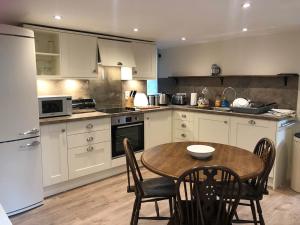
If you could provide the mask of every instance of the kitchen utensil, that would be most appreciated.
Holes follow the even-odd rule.
[[[173,94],[171,101],[173,105],[186,105],[186,95],[182,94],[175,94],[174,96]]]
[[[155,105],[158,106],[159,104],[159,99],[160,101],[159,95],[155,95]]]
[[[139,93],[139,92],[135,94],[134,101],[134,106],[137,107],[144,107],[148,105],[148,101],[147,97],[145,93]]]
[[[198,95],[197,93],[191,93],[190,104],[192,106],[193,106],[197,105],[197,101]]]
[[[257,104],[255,105],[259,107],[253,107],[255,106],[252,102],[252,106],[250,107],[230,107],[233,112],[241,113],[254,114],[262,114],[267,112],[272,109],[272,108],[276,106],[276,103],[262,104]]]
[[[165,93],[159,93],[159,100],[158,104],[161,105],[167,105],[168,104],[168,100],[169,96]]]
[[[197,104],[198,102],[198,107],[201,108],[208,108],[209,106],[209,100],[208,99],[204,97],[201,97],[199,98]]]
[[[232,104],[233,107],[238,107],[245,108],[250,106],[250,101],[246,99],[242,98],[238,98],[234,100]]]
[[[148,95],[148,101],[150,106],[156,105],[155,104],[155,95]]]
[[[216,149],[210,146],[204,145],[191,145],[187,147],[187,152],[193,157],[200,159],[204,159],[210,157],[214,152],[215,150]]]

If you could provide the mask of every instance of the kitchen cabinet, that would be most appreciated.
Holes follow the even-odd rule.
[[[134,55],[136,65],[133,69],[133,79],[140,80],[153,80],[157,79],[157,50],[156,45],[152,43],[134,42],[132,43]]]
[[[101,142],[103,143],[92,144],[73,148],[68,150],[69,166],[69,178],[72,179],[87,175],[105,170],[111,168],[111,151],[108,150],[112,147],[110,142]]]
[[[224,144],[228,144],[229,142],[230,126],[229,127],[230,119],[230,118],[226,116],[216,115],[203,114],[199,114],[199,115],[195,117],[195,122],[197,125],[197,131],[198,141],[207,142],[212,142]]]
[[[189,141],[194,141],[195,137],[194,127],[193,118],[193,113],[182,111],[181,111],[175,110],[177,111],[173,111],[172,127],[173,133],[173,140],[174,142]]]
[[[66,125],[67,124],[63,123],[56,124],[46,125],[41,126],[41,141],[42,153],[43,175],[43,185],[48,186],[62,182],[68,180],[68,155],[67,142]]]
[[[232,118],[231,121],[231,135],[230,144],[247,150],[253,152],[254,149],[258,141],[263,137],[271,139],[275,144],[276,130],[276,122],[256,119],[240,118]]]
[[[55,77],[60,76],[60,61],[61,57],[60,52],[60,36],[59,32],[47,31],[36,29],[35,31],[34,29],[35,38],[36,56],[37,76],[42,78],[43,77]]]
[[[144,114],[145,120],[144,124],[145,144],[145,148],[146,150],[150,148],[161,144],[168,143],[172,141],[172,113],[171,109],[166,111],[150,112],[148,112]]]
[[[70,77],[71,78],[97,78],[97,38],[92,36],[75,34],[67,33],[61,33],[60,37],[61,55],[61,75],[66,78]]]
[[[113,40],[103,39],[98,39],[98,47],[99,51],[100,61],[99,63],[103,66],[119,66],[130,67],[134,67],[136,66],[133,52],[132,43],[128,41]]]

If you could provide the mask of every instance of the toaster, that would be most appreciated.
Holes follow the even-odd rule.
[[[173,95],[171,99],[171,103],[174,105],[186,105],[186,95],[182,94],[175,94],[177,95]]]

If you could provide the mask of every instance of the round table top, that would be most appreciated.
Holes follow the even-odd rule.
[[[162,176],[170,177],[176,179],[184,172],[195,167],[206,166],[211,166],[215,165],[222,166],[229,168],[236,172],[240,176],[241,180],[245,180],[257,177],[264,170],[264,163],[258,156],[246,150],[237,147],[215,143],[199,142],[177,142],[173,143],[169,143],[157,146],[146,150],[142,155],[141,161],[144,166],[151,171]],[[213,156],[207,159],[196,159],[191,157],[187,152],[186,147],[194,144],[198,144],[211,146],[215,148]]]

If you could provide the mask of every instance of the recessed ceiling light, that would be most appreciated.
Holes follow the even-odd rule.
[[[252,5],[248,2],[245,2],[242,6],[242,8],[246,9],[250,7]]]
[[[182,41],[186,41],[186,37],[182,37],[181,39]]]
[[[56,15],[55,14],[54,19],[59,20],[63,19],[62,18],[60,15]]]
[[[140,30],[138,28],[134,28],[133,30],[134,32],[138,32]]]
[[[247,32],[249,30],[247,28],[243,28],[242,30],[243,32]]]

